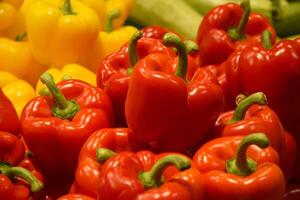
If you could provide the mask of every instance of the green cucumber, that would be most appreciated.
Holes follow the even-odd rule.
[[[202,16],[196,11],[187,3],[183,0],[133,0],[133,5],[132,10],[129,17],[129,23],[136,24],[142,26],[155,25],[159,25],[174,31],[176,32],[186,39],[190,39],[195,40],[197,34],[198,28],[202,20]]]
[[[233,2],[231,3],[236,3],[238,4],[242,2],[242,0],[184,0],[188,3],[201,14],[203,15],[207,14],[210,10],[218,6],[223,4]],[[250,2],[252,11],[257,12],[262,14],[269,19],[272,19],[271,8],[272,8],[272,4],[270,0],[251,0]]]
[[[253,12],[257,12],[263,15],[271,21],[277,32],[280,37],[286,37],[290,35],[300,34],[300,23],[297,22],[300,17],[300,1],[298,0],[291,1],[283,0],[251,0],[251,8]],[[203,15],[207,14],[210,10],[219,5],[231,2],[235,3],[239,3],[243,0],[184,0],[188,3],[196,10]]]

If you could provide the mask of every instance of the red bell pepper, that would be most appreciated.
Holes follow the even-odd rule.
[[[176,61],[177,57],[175,53],[173,48],[169,48],[164,45],[161,39],[154,39],[149,37],[149,32],[145,29],[146,36],[144,37],[141,32],[137,32],[133,36],[129,43],[124,45],[119,52],[113,53],[106,58],[101,64],[98,70],[97,77],[97,83],[98,87],[103,88],[111,99],[115,113],[116,125],[120,127],[127,126],[124,109],[125,107],[125,102],[127,94],[129,82],[131,78],[132,71],[136,63],[141,59],[150,54],[157,53],[161,53],[168,57],[173,58],[174,62],[170,67],[175,71],[176,65]],[[197,63],[189,56],[189,60],[188,77],[190,78],[198,67]],[[192,44],[191,52],[195,48]]]
[[[240,101],[235,110],[226,112],[220,115],[216,123],[216,128],[217,136],[227,136],[248,135],[254,132],[264,132],[268,137],[273,148],[282,156],[284,149],[285,145],[284,140],[284,131],[281,123],[277,115],[272,109],[267,106],[267,99],[263,92],[257,92],[246,97]]]
[[[98,188],[98,200],[109,200],[113,199],[116,200],[149,199],[153,200],[157,199],[190,200],[196,199],[199,200],[203,199],[203,184],[202,175],[194,168],[190,168],[191,161],[185,157],[178,154],[167,154],[159,159],[151,168],[150,170],[146,170],[143,164],[143,156],[138,156],[131,152],[122,152],[108,159],[103,166],[102,171],[102,175],[100,176]],[[162,178],[162,174],[165,169],[171,165],[175,165],[179,171],[185,170],[174,175],[174,176],[167,178],[166,177]]]
[[[100,173],[103,163],[99,162],[96,157],[96,153],[98,148],[107,148],[112,150],[116,152],[129,151],[135,151],[139,149],[143,149],[145,147],[139,147],[139,145],[133,141],[128,137],[129,130],[126,128],[108,128],[106,129],[101,129],[93,133],[87,140],[82,147],[79,156],[77,169],[76,170],[74,182],[72,186],[71,193],[79,193],[87,195],[96,198],[97,194],[97,185],[99,178]]]
[[[16,135],[19,134],[20,127],[19,118],[17,114],[15,109],[9,99],[6,97],[1,88],[0,89],[0,131],[3,131],[12,133]]]
[[[220,64],[224,61],[234,52],[236,48],[242,48],[238,45],[245,43],[249,39],[253,42],[259,42],[261,33],[266,29],[272,32],[272,38],[274,43],[276,39],[276,34],[274,29],[265,17],[258,14],[250,13],[251,10],[249,0],[245,0],[240,5],[232,3],[228,3],[217,7],[212,10],[207,14],[205,16],[199,28],[197,38],[197,42],[201,49],[199,53],[201,61],[203,65],[216,64]]]
[[[239,199],[248,200],[282,200],[285,190],[285,183],[284,176],[277,164],[279,163],[279,157],[276,151],[269,146],[268,138],[264,134],[259,133],[246,136],[235,136],[218,138],[211,141],[202,146],[195,154],[193,159],[198,170],[204,174],[205,186],[205,198],[211,200],[241,200]]]
[[[300,145],[300,127],[298,121],[300,117],[300,112],[295,112],[300,109],[300,94],[296,92],[300,90],[300,45],[296,41],[290,40],[281,40],[272,46],[269,32],[265,31],[262,36],[262,43],[250,46],[246,49],[234,52],[231,56],[224,64],[229,91],[231,102],[233,102],[235,96],[242,93],[247,95],[259,91],[264,92],[268,98],[269,105],[278,115],[285,129],[291,133],[294,137],[298,146]],[[300,172],[297,179],[300,181]],[[296,153],[300,153],[299,147]],[[298,161],[298,168],[300,165],[300,161]]]
[[[69,194],[65,195],[57,199],[58,200],[96,200],[96,199],[91,197],[80,194]]]
[[[27,200],[31,197],[32,193],[38,192],[43,188],[43,184],[31,171],[31,169],[27,169],[19,164],[24,157],[24,147],[22,142],[15,136],[9,133],[5,132],[0,132],[0,195],[1,199],[6,200]]]
[[[98,87],[103,88],[110,98],[112,102],[115,114],[116,124],[117,126],[122,127],[127,126],[126,123],[124,111],[125,103],[128,87],[129,81],[131,76],[131,72],[138,59],[142,58],[151,53],[160,52],[168,56],[172,57],[176,56],[173,50],[164,46],[161,40],[142,37],[142,32],[137,32],[133,36],[128,45],[121,48],[119,52],[113,53],[107,57],[104,61],[102,61],[97,73],[97,83]]]
[[[87,138],[95,131],[99,129],[112,126],[113,122],[113,115],[111,102],[106,94],[100,88],[94,87],[84,82],[77,80],[66,80],[61,82],[56,86],[51,75],[45,72],[41,77],[42,82],[46,84],[52,95],[51,97],[47,96],[40,96],[33,99],[27,104],[23,110],[21,117],[22,129],[22,134],[28,146],[33,153],[35,160],[48,182],[67,182],[72,180],[75,171],[79,153],[81,147]]]
[[[190,148],[198,144],[205,135],[209,128],[212,127],[215,121],[222,110],[223,104],[223,94],[221,89],[217,82],[216,77],[208,70],[198,68],[193,77],[189,82],[186,77],[187,63],[186,47],[175,34],[168,33],[164,37],[164,44],[170,46],[176,46],[179,54],[178,65],[175,73],[170,68],[170,60],[163,54],[152,54],[139,61],[136,65],[133,72],[129,86],[125,108],[127,122],[130,129],[132,129],[132,136],[142,143],[148,143],[152,148],[152,150],[165,151],[174,151],[185,152]]]

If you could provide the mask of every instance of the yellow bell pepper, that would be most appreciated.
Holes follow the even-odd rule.
[[[98,17],[100,21],[100,22],[104,22],[105,20],[106,7],[106,3],[105,1],[107,0],[80,0],[95,11],[98,16]],[[101,23],[100,24],[100,30],[104,29],[103,28],[103,25],[105,24]]]
[[[29,6],[27,12],[25,13],[27,30],[29,44],[34,56],[40,63],[51,66],[61,67],[69,63],[75,63],[84,64],[87,60],[91,47],[93,47],[97,39],[100,27],[100,22],[96,13],[90,8],[82,2],[78,0],[45,0],[41,1],[35,1]]]
[[[2,37],[15,38],[19,33],[24,31],[25,29],[24,20],[22,20],[22,18],[21,14],[19,10],[23,2],[23,0],[3,0],[1,1],[0,2],[0,36]]]
[[[46,69],[41,65],[34,59],[32,55],[27,41],[22,41],[24,37],[24,34],[14,40],[6,38],[0,38],[0,70],[7,71],[11,72],[19,78],[23,79],[29,82],[34,85],[36,84],[39,77],[40,73]]]
[[[14,106],[19,116],[21,115],[22,110],[28,101],[35,97],[36,95],[34,88],[27,82],[23,80],[17,78],[16,76],[9,72],[4,71],[0,71],[0,86],[2,89],[4,93],[10,100]]]
[[[98,69],[100,62],[107,56],[112,53],[117,51],[126,43],[130,40],[132,36],[137,30],[138,29],[132,26],[123,26],[116,30],[113,30],[113,26],[112,25],[113,21],[117,19],[121,16],[121,12],[118,10],[111,10],[111,11],[107,16],[105,26],[105,31],[101,31],[98,36],[98,38],[96,44],[94,48],[91,52],[91,56],[89,59],[90,62],[86,65],[93,71],[96,72]]]
[[[109,16],[111,12],[115,10],[119,10],[120,11],[120,15],[117,19],[113,21],[113,28],[116,29],[123,25],[128,16],[129,16],[132,5],[132,0],[107,0],[106,3],[106,16]]]
[[[53,77],[56,84],[66,77],[69,77],[74,79],[78,79],[86,82],[94,86],[96,86],[96,74],[92,72],[86,68],[80,65],[76,64],[66,64],[62,69],[52,68],[48,69],[46,72],[50,73]],[[39,80],[36,86],[36,90],[37,94],[46,89],[46,86]]]

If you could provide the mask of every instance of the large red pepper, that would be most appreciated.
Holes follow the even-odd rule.
[[[128,126],[132,131],[132,137],[141,142],[151,145],[153,150],[164,151],[174,151],[185,152],[190,148],[198,144],[210,127],[212,127],[215,121],[222,110],[223,104],[223,94],[221,89],[217,82],[216,77],[208,70],[198,68],[193,77],[190,81],[186,79],[187,63],[186,47],[175,34],[166,34],[164,37],[164,43],[169,46],[176,46],[179,54],[178,66],[176,68],[176,72],[170,69],[170,60],[164,54],[152,54],[139,61],[136,65],[134,69],[128,91],[125,109]]]
[[[30,101],[23,110],[21,117],[22,129],[22,133],[28,146],[33,153],[36,163],[49,182],[60,180],[60,182],[71,180],[73,178],[78,158],[79,152],[86,139],[95,131],[99,129],[112,126],[113,120],[112,105],[107,95],[100,88],[94,87],[84,82],[77,80],[67,80],[61,82],[56,86],[51,75],[45,72],[41,77],[42,82],[46,84],[52,95],[51,97],[47,96],[39,96]]]
[[[114,109],[116,121],[116,126],[127,126],[124,109],[125,107],[125,102],[127,94],[129,82],[131,78],[133,68],[140,58],[141,59],[150,54],[157,53],[161,53],[170,58],[176,58],[176,59],[171,59],[175,61],[170,67],[173,71],[176,66],[176,61],[177,57],[173,49],[165,46],[160,38],[156,39],[150,37],[157,37],[162,35],[151,36],[147,29],[145,31],[145,36],[140,32],[136,32],[133,36],[130,42],[122,47],[119,52],[113,53],[106,58],[101,64],[98,70],[97,77],[97,85],[105,90],[109,96],[112,102]],[[189,61],[188,75],[190,78],[198,67],[197,63],[189,56],[190,63]]]
[[[130,200],[134,199],[153,200],[167,199],[180,200],[199,200],[203,199],[203,184],[202,175],[194,167],[190,168],[191,162],[190,160],[183,156],[178,154],[166,154],[159,159],[153,164],[150,169],[146,169],[145,164],[145,156],[139,156],[131,152],[122,152],[112,157],[104,163],[102,170],[102,175],[100,176],[98,188],[98,199],[105,200]],[[186,170],[182,172],[178,172],[174,175],[170,177],[162,177],[163,171],[171,165],[175,165],[178,170]]]
[[[142,37],[142,32],[137,32],[133,36],[128,45],[126,45],[119,50],[121,51],[112,54],[102,61],[97,74],[97,85],[105,90],[112,102],[115,114],[116,124],[118,126],[127,126],[125,116],[124,110],[129,81],[131,77],[132,70],[138,59],[142,58],[151,53],[160,52],[166,55],[171,57],[175,57],[176,55],[172,49],[164,46],[161,40],[157,39]]]
[[[204,174],[205,180],[205,198],[211,200],[241,200],[239,199],[248,200],[282,200],[285,190],[285,182],[283,173],[277,165],[279,162],[279,157],[277,153],[273,148],[269,147],[269,141],[265,134],[258,133],[245,136],[235,136],[219,138],[212,140],[201,147],[195,154],[193,159],[198,170]]]
[[[1,199],[6,200],[27,200],[31,197],[33,193],[39,192],[43,187],[43,183],[30,171],[33,169],[28,169],[20,164],[21,160],[24,159],[24,152],[25,152],[23,144],[17,137],[9,133],[5,132],[0,132],[0,195]]]
[[[101,169],[103,163],[99,162],[96,157],[96,153],[98,148],[107,148],[112,150],[116,152],[129,151],[135,151],[143,148],[133,141],[128,137],[129,130],[126,128],[109,128],[105,129],[102,129],[93,133],[84,144],[81,149],[79,156],[77,170],[76,168],[75,179],[71,191],[73,193],[79,193],[87,195],[96,198],[97,194],[97,186]]]
[[[15,134],[15,135],[19,133],[20,126],[19,122],[19,118],[17,114],[15,109],[9,99],[6,97],[1,88],[0,89],[0,131],[4,131],[9,132]]]
[[[293,135],[296,141],[298,146],[300,146],[300,128],[298,120],[300,117],[300,112],[296,112],[300,109],[300,93],[295,91],[300,91],[300,45],[296,41],[290,40],[281,40],[272,46],[270,39],[270,32],[265,31],[262,36],[262,43],[250,46],[246,49],[237,51],[224,63],[227,82],[228,82],[229,93],[232,103],[234,100],[235,96],[242,93],[248,95],[255,92],[260,91],[264,92],[268,98],[269,105],[278,115],[285,129]],[[297,178],[300,182],[300,172]],[[298,159],[298,168],[300,165],[300,160]],[[300,147],[296,152],[300,153]]]
[[[214,64],[220,64],[224,61],[234,52],[236,48],[240,48],[239,45],[244,43],[248,43],[249,38],[253,42],[259,42],[261,33],[266,29],[272,32],[272,38],[274,43],[276,39],[276,34],[274,29],[267,19],[258,14],[250,13],[250,5],[249,0],[241,2],[241,6],[233,3],[228,3],[217,7],[210,11],[204,18],[199,28],[197,38],[197,42],[200,47],[201,51],[199,52],[201,61],[203,65]]]

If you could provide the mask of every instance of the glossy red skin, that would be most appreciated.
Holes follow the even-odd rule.
[[[193,200],[199,200],[203,199],[203,184],[202,175],[194,168],[180,172],[169,178],[165,178],[164,184],[157,188],[150,189],[146,191],[138,176],[140,172],[147,170],[144,164],[145,161],[145,156],[141,157],[131,152],[123,152],[109,159],[104,165],[102,170],[103,174],[100,178],[98,188],[98,200],[137,200],[141,199],[146,200]],[[146,157],[152,157],[150,154]],[[147,152],[143,153],[147,155]]]
[[[283,199],[281,200],[299,200],[300,198],[300,185],[288,185],[287,192],[285,194]]]
[[[285,138],[284,134],[285,132],[279,119],[275,112],[271,108],[267,106],[255,105],[249,107],[247,111],[244,119],[232,124],[226,124],[232,117],[234,111],[229,111],[221,114],[216,122],[215,127],[216,125],[217,136],[223,136],[221,137],[230,136],[234,136],[243,135],[245,136],[257,132],[263,132],[267,136],[270,141],[271,146],[278,152],[280,156],[282,156],[285,148]]]
[[[21,117],[22,127],[22,134],[28,146],[33,153],[35,160],[48,182],[59,182],[69,181],[74,175],[78,158],[79,152],[86,139],[95,131],[99,129],[112,126],[113,122],[113,117],[112,106],[109,98],[102,89],[92,86],[84,82],[77,80],[68,80],[60,82],[57,86],[67,99],[74,99],[80,107],[80,111],[74,116],[72,120],[63,120],[59,118],[53,117],[51,110],[55,101],[50,97],[46,97],[40,96],[35,98],[28,103],[23,110]]]
[[[233,102],[235,96],[241,93],[248,95],[258,91],[264,92],[267,97],[269,105],[278,115],[285,129],[291,133],[294,137],[298,146],[300,143],[300,127],[298,121],[300,117],[300,113],[295,111],[300,110],[300,96],[298,92],[300,89],[300,45],[296,41],[288,40],[282,40],[273,45],[272,49],[265,49],[261,44],[251,46],[246,49],[236,52],[224,63],[231,101]],[[299,172],[296,179],[300,181],[300,174]],[[297,161],[297,169],[300,165],[300,161]],[[298,147],[297,154],[300,154],[300,149]]]
[[[277,164],[279,164],[279,157],[276,151],[271,146],[261,150],[258,146],[250,146],[246,155],[257,162],[257,169],[253,174],[244,177],[226,173],[225,163],[228,159],[232,159],[235,155],[236,150],[238,145],[245,136],[233,136],[229,137],[225,137],[212,140],[201,147],[196,153],[193,158],[196,166],[200,172],[204,174],[205,182],[205,196],[207,200],[215,200],[219,199],[230,200],[241,200],[239,199],[248,200],[252,199],[265,200],[281,200],[285,190],[285,183],[284,176]]]
[[[8,162],[11,166],[15,166],[22,167],[28,170],[41,181],[44,182],[43,176],[35,167],[32,162],[28,158],[24,157],[25,151],[25,147],[22,141],[14,135],[9,133],[0,131],[0,162]],[[4,175],[0,173],[0,195],[1,199],[10,200],[28,200],[30,197],[34,199],[39,199],[34,197],[38,194],[31,194],[28,184],[20,179],[17,178],[14,182]]]
[[[7,132],[0,131],[0,162],[7,162],[12,165],[18,165],[24,157],[25,149],[23,144],[16,136],[11,134]]]
[[[58,200],[96,200],[96,199],[91,197],[80,194],[69,194],[65,195],[57,199]]]
[[[124,111],[126,97],[129,83],[131,75],[127,73],[127,69],[132,66],[131,65],[128,54],[128,43],[121,48],[119,52],[114,53],[110,54],[107,58],[102,61],[98,70],[97,75],[97,83],[98,87],[103,88],[110,98],[112,102],[115,114],[116,124],[117,127],[122,127],[127,126]],[[168,48],[163,45],[162,40],[149,38],[140,38],[137,43],[137,51],[139,59],[141,59],[149,54],[155,53],[159,52],[164,54],[169,57],[175,57],[176,55],[172,48]]]
[[[19,118],[17,114],[15,109],[9,99],[6,97],[1,88],[0,89],[0,131],[3,131],[15,134],[16,135],[18,135],[19,134],[20,126]]]
[[[168,30],[163,27],[156,25],[150,25],[152,26],[143,27],[145,28],[141,29],[142,34],[144,38],[145,38],[162,39],[165,34],[165,33],[169,32]]]
[[[103,165],[99,163],[96,159],[96,150],[101,147],[102,148],[107,148],[111,150],[116,152],[129,151],[135,151],[142,148],[128,137],[129,130],[126,128],[108,128],[106,129],[101,129],[93,133],[84,144],[81,149],[79,156],[79,162],[76,171],[75,175],[75,179],[70,193],[79,193],[87,195],[96,198],[97,194],[97,185],[99,180],[99,176]]]
[[[128,126],[132,131],[133,137],[137,140],[151,145],[152,150],[160,152],[167,151],[185,152],[190,148],[198,144],[204,136],[206,132],[213,124],[222,110],[223,104],[223,94],[221,89],[217,82],[216,78],[210,71],[200,68],[195,73],[192,79],[186,84],[182,78],[175,76],[173,70],[170,71],[169,62],[163,54],[153,54],[146,57],[136,65],[130,82],[125,109]]]
[[[197,42],[201,50],[199,51],[200,59],[203,65],[216,64],[220,64],[228,58],[235,50],[239,45],[241,43],[247,42],[248,39],[259,42],[260,41],[261,33],[265,30],[271,31],[272,35],[273,43],[276,39],[276,33],[274,29],[271,25],[266,18],[258,14],[252,13],[250,14],[249,19],[244,31],[246,38],[241,41],[233,41],[228,34],[229,29],[237,26],[243,13],[243,9],[238,4],[230,3],[219,6],[210,11],[204,18],[198,30],[197,38]],[[254,37],[254,40],[250,39]]]
[[[2,174],[0,174],[0,193],[1,199],[10,200],[28,200],[30,197],[30,192],[28,188],[26,186],[22,185],[14,185],[9,178]]]

